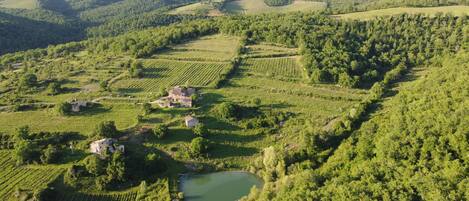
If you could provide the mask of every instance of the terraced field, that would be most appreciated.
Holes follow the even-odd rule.
[[[50,166],[30,166],[16,167],[11,154],[13,153],[6,151],[0,151],[0,200],[8,200],[11,195],[15,190],[16,188],[20,187],[23,189],[29,189],[34,190],[39,188],[56,179],[59,175],[63,173],[64,169],[56,167]]]

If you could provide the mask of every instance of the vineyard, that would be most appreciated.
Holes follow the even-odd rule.
[[[280,46],[273,44],[264,44],[263,43],[259,44],[251,45],[247,46],[248,51],[246,56],[252,58],[258,58],[277,57],[281,57],[298,55],[298,51],[294,48],[289,48]]]
[[[241,70],[249,74],[261,75],[271,77],[279,77],[302,78],[302,71],[301,67],[297,64],[297,57],[281,57],[279,58],[264,58],[260,59],[256,58],[256,59],[252,58],[244,60],[241,66]]]
[[[61,168],[47,166],[39,167],[16,167],[10,152],[4,151],[0,151],[0,169],[3,171],[0,171],[0,200],[8,200],[11,195],[17,187],[24,189],[29,189],[33,190],[41,187],[56,179],[64,170]]]
[[[116,82],[113,86],[113,88],[125,88],[134,89],[137,91],[143,91],[147,92],[149,91],[158,92],[161,88],[165,88],[171,86],[186,84],[201,87],[214,85],[228,73],[232,65],[227,62],[188,62],[168,60],[146,60],[144,64],[144,74],[143,78],[137,79],[126,79]]]
[[[57,200],[78,201],[135,201],[137,196],[137,192],[133,191],[130,191],[132,192],[113,194],[86,194],[82,193],[64,194],[60,194],[60,196]]]

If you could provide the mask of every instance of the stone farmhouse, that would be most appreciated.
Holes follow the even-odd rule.
[[[124,145],[119,145],[117,144],[117,140],[110,138],[106,138],[99,140],[95,141],[90,144],[90,152],[95,154],[102,155],[106,152],[106,150],[110,152],[108,153],[113,153],[117,151],[122,152],[123,154],[124,150],[125,152]]]
[[[164,108],[185,107],[192,107],[193,105],[192,97],[196,92],[195,88],[177,86],[175,87],[174,87],[168,91],[168,96],[160,98],[156,102],[159,106]]]

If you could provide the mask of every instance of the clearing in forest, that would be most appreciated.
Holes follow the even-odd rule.
[[[39,4],[37,0],[0,0],[0,7],[8,8],[27,9],[33,9],[38,8]]]
[[[317,11],[326,9],[326,3],[322,2],[309,1],[295,0],[292,4],[283,6],[278,6],[272,7],[265,4],[263,0],[237,0],[233,1],[230,1],[225,4],[224,8],[227,13],[238,14],[249,14],[272,13],[282,13],[300,11]]]
[[[449,13],[458,16],[469,15],[469,6],[444,6],[440,7],[416,8],[405,7],[393,8],[374,10],[362,12],[358,12],[338,15],[333,16],[341,19],[362,20],[369,20],[381,16],[386,16],[397,15],[406,13],[411,14],[419,14],[434,15],[438,13]]]

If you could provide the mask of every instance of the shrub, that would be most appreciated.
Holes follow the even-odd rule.
[[[53,82],[49,84],[47,90],[47,94],[50,95],[56,95],[60,93],[61,93],[62,89],[60,84],[56,82]]]
[[[193,133],[197,136],[199,137],[203,137],[207,135],[209,131],[208,130],[204,124],[202,123],[200,123],[196,125],[193,129]]]
[[[161,139],[165,137],[169,131],[169,129],[166,125],[162,124],[159,124],[155,126],[153,130],[153,134],[156,138]]]
[[[63,102],[56,105],[56,110],[58,114],[65,116],[70,114],[72,110],[72,105],[70,103],[66,102]]]

